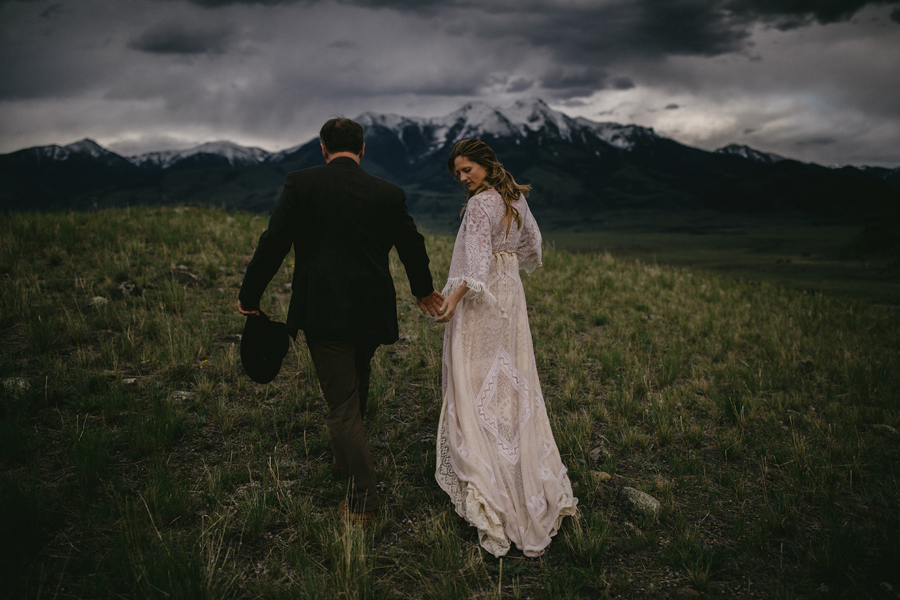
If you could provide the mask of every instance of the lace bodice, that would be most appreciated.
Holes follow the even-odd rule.
[[[520,268],[529,273],[541,265],[541,233],[524,197],[520,195],[515,206],[522,218],[521,229],[513,222],[507,235],[506,225],[502,223],[506,207],[500,194],[493,189],[489,189],[472,197],[469,201],[456,239],[447,282],[442,293],[447,296],[464,282],[470,287],[464,298],[496,304],[496,300],[489,290],[489,272],[492,255],[499,252],[507,252],[516,254]]]

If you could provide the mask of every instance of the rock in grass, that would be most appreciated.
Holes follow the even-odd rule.
[[[82,303],[82,308],[99,308],[108,304],[108,299],[104,297],[96,296],[98,297],[93,297],[86,300]]]
[[[591,470],[590,474],[593,480],[597,483],[601,483],[609,480],[613,478],[609,473],[602,471],[597,471]]]
[[[15,377],[13,378],[8,378],[2,379],[2,389],[7,392],[28,391],[31,387],[29,382],[26,378]]]
[[[810,374],[814,371],[815,367],[811,361],[807,360],[799,360],[794,363],[794,365],[797,369],[805,374]]]
[[[639,514],[656,518],[660,510],[660,502],[650,495],[630,487],[620,487],[617,493],[617,499],[626,509]]]
[[[176,401],[188,401],[194,398],[195,394],[193,392],[183,391],[175,391],[170,395],[170,399]]]
[[[123,298],[135,296],[141,296],[143,291],[141,288],[132,282],[128,281],[120,282],[115,288],[115,291],[117,295]]]
[[[886,424],[873,424],[868,427],[874,431],[888,434],[892,436],[898,436],[898,430]]]
[[[601,447],[597,447],[590,451],[590,459],[594,462],[598,462],[609,458],[610,454],[607,450]]]
[[[186,270],[176,270],[171,272],[171,277],[183,285],[202,287],[202,282],[200,278]],[[179,269],[184,266],[183,265],[179,265]]]

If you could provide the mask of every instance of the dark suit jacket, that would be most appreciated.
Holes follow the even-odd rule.
[[[426,296],[434,290],[424,240],[407,210],[404,192],[400,187],[367,173],[352,158],[338,157],[327,164],[290,173],[278,202],[246,272],[239,296],[243,307],[257,307],[264,290],[281,266],[292,245],[295,251],[295,265],[287,327],[292,336],[302,329],[307,335],[342,340],[367,338],[388,345],[398,339],[396,296],[389,268],[389,251],[396,246],[415,296]]]

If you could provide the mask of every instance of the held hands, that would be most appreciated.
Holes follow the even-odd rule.
[[[469,289],[467,283],[462,283],[453,293],[444,300],[440,307],[439,312],[441,313],[439,317],[435,319],[435,323],[446,323],[454,316],[456,306]]]
[[[419,307],[426,316],[429,312],[432,316],[438,316],[442,304],[445,300],[441,294],[435,290],[427,296],[421,297],[417,297],[417,302]]]
[[[239,299],[237,305],[238,310],[241,314],[246,316],[253,315],[259,315],[260,313],[258,309],[246,310],[243,307]]]

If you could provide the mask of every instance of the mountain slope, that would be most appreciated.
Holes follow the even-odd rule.
[[[85,139],[66,146],[53,145],[26,149],[0,156],[0,207],[15,209],[28,209],[47,206],[73,197],[84,196],[89,203],[92,197],[124,183],[133,181],[141,176],[142,170],[120,156],[103,148],[90,139]]]

